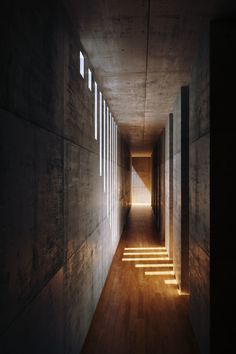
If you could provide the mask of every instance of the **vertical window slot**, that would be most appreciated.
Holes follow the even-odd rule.
[[[110,198],[109,191],[109,146],[110,148],[109,139],[109,131],[110,127],[109,122],[109,109],[107,106],[106,113],[107,129],[107,216],[109,213],[109,196]]]
[[[94,86],[94,130],[95,128],[94,135],[96,141],[97,139],[97,124],[98,116],[97,101],[97,84],[95,81]]]
[[[104,188],[104,192],[106,192],[106,103],[104,99],[103,104],[103,174]]]
[[[80,52],[80,73],[83,78],[84,78],[84,54],[83,56],[82,52]]]
[[[102,94],[100,91],[99,98],[99,117],[100,121],[99,128],[100,137],[99,154],[99,173],[101,177],[102,175],[102,139],[103,135],[102,126],[102,102],[103,102],[102,98]]]
[[[92,73],[90,69],[88,67],[88,87],[90,90],[91,92],[92,88]]]

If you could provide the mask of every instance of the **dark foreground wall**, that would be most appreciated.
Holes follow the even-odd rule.
[[[118,224],[119,232],[117,237],[112,237],[106,206],[107,197],[103,190],[103,178],[99,176],[99,141],[94,140],[94,92],[89,91],[87,85],[87,69],[84,80],[79,73],[79,37],[72,27],[60,2],[33,2],[25,7],[23,0],[18,6],[1,9],[0,106],[1,134],[0,138],[1,152],[1,223],[0,262],[1,272],[0,313],[1,353],[79,353],[83,343],[100,295],[123,227],[130,202],[130,166],[129,151],[119,135],[118,140],[118,187],[119,193]],[[86,69],[89,62],[86,57]]]
[[[230,352],[234,338],[234,328],[231,324],[233,319],[232,308],[235,301],[235,291],[233,279],[235,279],[235,268],[233,263],[235,250],[232,246],[234,241],[235,199],[235,154],[234,143],[236,138],[235,127],[235,93],[236,71],[235,65],[236,59],[236,21],[232,19],[220,19],[211,22],[209,30],[203,38],[199,52],[193,67],[190,89],[190,226],[189,234],[190,242],[190,318],[202,353],[216,352],[223,353]]]
[[[210,148],[211,171],[210,172],[210,197],[211,201],[210,216],[210,250],[211,258],[210,262],[211,306],[212,306],[210,327],[211,333],[211,352],[217,352],[222,353],[231,352],[232,348],[235,344],[235,326],[231,324],[235,322],[235,314],[233,310],[235,307],[235,281],[236,277],[235,258],[235,206],[236,194],[235,183],[236,179],[235,158],[235,143],[236,139],[235,118],[236,46],[236,16],[233,20],[231,13],[231,18],[213,21],[210,28]]]

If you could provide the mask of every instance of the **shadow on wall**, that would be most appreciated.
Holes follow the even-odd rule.
[[[132,160],[132,204],[151,204],[151,158],[149,157],[133,157]]]

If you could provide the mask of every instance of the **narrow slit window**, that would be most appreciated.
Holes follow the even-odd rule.
[[[112,176],[111,181],[111,213],[112,223],[111,221],[112,227],[112,239],[114,242],[114,216],[113,218],[114,214],[113,205],[114,201],[113,196],[113,186],[114,182],[113,177],[113,151],[114,153],[113,144],[113,117],[111,120],[111,178]]]
[[[104,99],[103,103],[104,103],[103,120],[103,174],[104,188],[104,192],[106,192],[106,103]]]
[[[88,87],[92,92],[92,73],[90,69],[88,69]]]
[[[83,56],[82,52],[80,52],[80,73],[83,78],[84,78],[84,54]]]
[[[117,126],[115,123],[115,191],[116,207],[115,224],[115,234],[117,238],[118,236],[118,177],[117,170],[118,172],[117,166],[118,168],[117,162],[118,164],[117,157]]]
[[[113,223],[112,234],[113,232],[113,238],[115,237],[114,230],[115,213],[115,208],[114,210],[115,205],[114,190],[114,166],[115,168],[114,163],[114,127],[115,125],[113,117],[112,120],[112,207]]]
[[[117,202],[116,197],[116,124],[114,120],[114,234],[115,240],[117,236],[116,233],[116,202]]]
[[[109,183],[110,188],[109,191],[110,195],[109,206],[109,210],[111,210],[111,197],[112,199],[111,192],[111,181],[112,183],[111,178],[112,180],[111,171],[111,165],[112,167],[111,158],[111,146],[112,148],[111,139],[111,135],[112,117],[111,112],[110,114],[110,160],[109,158],[110,162],[109,160],[110,164],[109,173],[110,185]]]
[[[110,198],[109,191],[109,160],[109,150],[110,146],[109,135],[109,131],[110,127],[109,122],[109,108],[108,106],[106,111],[107,131],[107,216],[109,213],[109,196]]]
[[[102,139],[103,135],[102,126],[102,102],[103,102],[102,98],[102,94],[100,91],[99,98],[100,98],[99,101],[99,111],[100,125],[99,130],[100,134],[100,138],[99,155],[99,168],[100,176],[102,176]]]
[[[98,114],[97,99],[97,84],[95,81],[94,86],[94,91],[95,89],[94,96],[94,130],[95,128],[94,135],[96,141],[97,139],[97,126]]]

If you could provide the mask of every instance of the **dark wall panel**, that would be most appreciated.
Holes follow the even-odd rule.
[[[213,307],[210,326],[212,342],[211,347],[212,352],[217,351],[221,353],[230,352],[234,344],[235,337],[234,322],[234,311],[232,311],[235,301],[235,282],[231,280],[236,278],[235,264],[235,249],[234,245],[235,235],[235,202],[236,198],[235,187],[236,176],[235,165],[235,142],[236,138],[235,121],[235,93],[236,71],[235,63],[236,61],[236,21],[231,14],[231,18],[217,20],[211,23],[210,32],[210,135],[210,164],[211,168],[210,173],[210,196],[211,200],[210,219],[210,249],[211,255],[210,266],[211,278],[210,276],[211,303]]]

